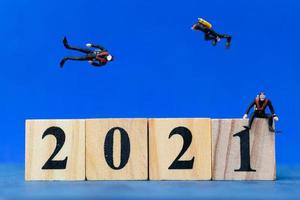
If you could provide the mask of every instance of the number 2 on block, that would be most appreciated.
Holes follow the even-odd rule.
[[[56,169],[66,169],[66,166],[68,157],[67,157],[63,160],[53,160],[53,159],[59,152],[62,148],[65,142],[65,134],[63,130],[61,128],[57,127],[50,127],[43,133],[42,138],[43,140],[46,136],[51,135],[53,135],[56,139],[56,146],[54,151],[50,157],[43,166],[42,168],[43,170]]]
[[[173,162],[169,167],[168,169],[192,169],[193,167],[194,161],[194,157],[190,160],[179,160],[183,155],[189,147],[192,141],[192,135],[190,130],[185,127],[178,127],[174,129],[170,132],[169,139],[174,135],[177,135],[175,134],[182,136],[183,140],[183,146],[180,152],[176,158]]]

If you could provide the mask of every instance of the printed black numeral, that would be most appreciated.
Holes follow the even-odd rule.
[[[177,135],[175,134],[182,136],[183,140],[183,146],[179,154],[173,162],[169,167],[168,169],[192,169],[193,167],[194,161],[194,157],[190,160],[179,160],[183,155],[189,147],[192,141],[192,135],[190,130],[185,127],[177,127],[172,130],[169,136],[169,140],[173,135]]]
[[[235,169],[234,171],[253,171],[253,172],[257,171],[251,168],[250,153],[250,141],[249,137],[250,133],[249,134],[249,129],[245,129],[245,130],[239,132],[233,135],[234,137],[238,136],[240,139],[240,154],[241,164],[239,169]]]
[[[105,139],[104,146],[104,153],[105,159],[107,163],[112,169],[119,170],[123,168],[127,163],[129,159],[130,153],[130,142],[129,137],[126,131],[122,128],[118,127],[113,127],[115,128],[110,129],[107,134]],[[120,151],[121,157],[119,166],[115,166],[113,162],[113,142],[114,144],[113,137],[114,135],[116,130],[120,130],[119,131],[121,138],[121,153]]]
[[[54,151],[50,157],[46,162],[42,168],[43,170],[48,169],[66,169],[66,166],[68,157],[67,157],[63,160],[53,160],[55,156],[56,156],[63,146],[65,142],[65,134],[63,130],[61,128],[57,127],[50,127],[43,133],[42,138],[43,140],[46,136],[51,135],[53,135],[56,139],[56,146]]]

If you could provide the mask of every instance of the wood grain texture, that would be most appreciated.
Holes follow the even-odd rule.
[[[149,119],[149,165],[150,167],[149,172],[150,180],[211,180],[211,123],[210,119],[203,119],[196,118],[192,119]],[[177,127],[186,127],[192,132],[192,143],[183,155],[180,160],[191,160],[194,156],[194,164],[192,169],[169,169],[169,167],[173,162],[180,152],[183,146],[183,137],[179,135],[173,135],[170,139],[169,136],[172,130]]]
[[[26,135],[25,176],[25,180],[85,180],[85,121],[83,120],[26,120]],[[42,134],[50,127],[59,127],[65,132],[65,142],[61,149],[53,160],[63,160],[67,157],[66,169],[41,169],[53,153],[56,146],[56,138],[52,135],[45,136],[42,140]]]
[[[86,158],[87,180],[145,180],[148,178],[148,161],[147,138],[147,119],[91,119],[86,121]],[[105,158],[104,147],[105,139],[109,130],[115,127],[121,127],[126,131],[129,137],[130,145],[130,154],[127,164],[121,169],[114,169],[109,166]],[[113,139],[113,163],[116,167],[120,166],[121,152],[121,148],[120,131],[115,129]]]
[[[242,172],[234,171],[235,169],[239,169],[241,161],[240,150],[240,137],[233,137],[233,135],[245,129],[243,126],[248,125],[248,120],[236,119],[212,119],[212,130],[213,174],[213,180],[274,180],[276,177],[275,150],[275,138],[274,133],[268,131],[267,119],[255,119],[249,134],[250,140],[250,161],[252,170],[253,168],[257,172]]]

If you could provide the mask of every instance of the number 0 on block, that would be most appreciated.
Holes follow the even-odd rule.
[[[91,119],[86,121],[86,172],[87,180],[146,180],[148,175],[147,171],[148,167],[147,160],[147,119]]]

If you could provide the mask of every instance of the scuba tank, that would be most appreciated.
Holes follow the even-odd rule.
[[[201,18],[198,18],[198,23],[199,23],[209,28],[210,30],[212,28],[212,24],[205,20]]]

